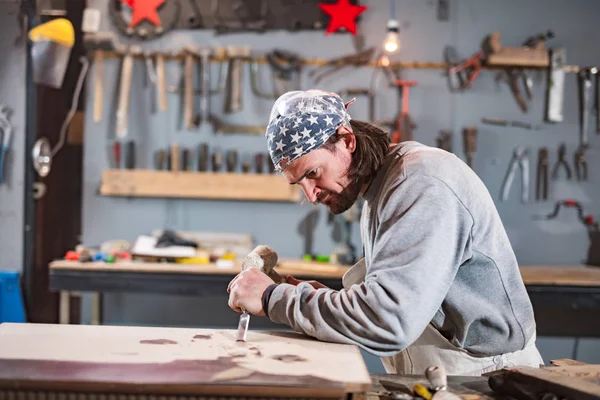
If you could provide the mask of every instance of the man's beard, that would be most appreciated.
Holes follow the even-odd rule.
[[[315,202],[315,205],[319,203],[330,195],[329,204],[326,204],[331,213],[336,215],[344,212],[350,208],[357,200],[360,190],[360,183],[354,182],[348,185],[341,193],[337,193],[330,191],[322,191]]]

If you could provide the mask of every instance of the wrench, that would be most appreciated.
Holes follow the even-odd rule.
[[[579,110],[580,138],[580,148],[585,149],[589,147],[588,140],[589,121],[592,81],[592,76],[597,74],[597,67],[589,67],[587,68],[581,68],[578,74]]]

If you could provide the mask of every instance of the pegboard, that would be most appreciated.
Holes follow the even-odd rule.
[[[109,10],[112,23],[125,35],[134,36],[140,39],[152,39],[174,29],[195,29],[214,30],[216,34],[253,33],[262,33],[275,30],[300,31],[305,30],[325,30],[329,22],[330,17],[319,8],[318,3],[336,4],[338,0],[167,0],[157,9],[162,26],[158,28],[150,22],[144,20],[134,28],[129,28],[129,22],[131,18],[131,9],[120,0],[110,0]],[[350,0],[350,4],[359,5],[359,0]],[[335,33],[346,33],[341,29]],[[360,15],[355,21],[360,22]]]

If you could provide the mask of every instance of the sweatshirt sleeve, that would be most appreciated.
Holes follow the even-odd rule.
[[[444,183],[435,177],[420,175],[409,176],[383,188],[376,211],[378,220],[373,240],[372,258],[368,263],[365,281],[339,291],[328,289],[315,289],[307,283],[302,283],[297,286],[282,284],[275,288],[269,301],[269,318],[275,322],[287,324],[294,330],[324,341],[354,344],[378,356],[389,356],[401,351],[417,339],[438,310],[452,283],[459,266],[463,262],[470,239],[473,222],[470,214],[452,190]]]

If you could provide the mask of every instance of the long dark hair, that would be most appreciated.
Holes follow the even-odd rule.
[[[350,123],[353,133],[356,138],[356,148],[352,156],[351,164],[348,173],[350,180],[355,183],[363,183],[370,180],[381,166],[385,157],[389,151],[390,139],[388,134],[375,125],[367,122],[356,120],[351,120]],[[342,139],[343,134],[335,134],[329,138],[327,142],[322,147],[333,152],[335,151],[335,144]]]

